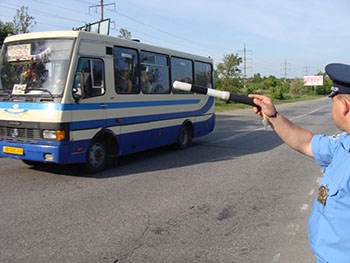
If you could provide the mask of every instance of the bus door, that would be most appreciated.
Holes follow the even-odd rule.
[[[75,127],[72,127],[72,130],[83,130],[86,137],[93,136],[98,131],[107,126],[107,101],[105,97],[106,90],[105,85],[105,77],[104,64],[102,59],[90,58],[80,58],[78,64],[75,74],[75,78],[72,91],[75,102],[72,112],[72,121]]]

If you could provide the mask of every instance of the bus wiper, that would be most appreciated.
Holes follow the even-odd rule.
[[[39,88],[28,88],[30,89],[26,89],[25,93],[27,94],[28,93],[31,91],[35,90],[40,91],[46,92],[50,94],[49,95],[52,97],[50,98],[54,98],[53,94],[47,89]]]

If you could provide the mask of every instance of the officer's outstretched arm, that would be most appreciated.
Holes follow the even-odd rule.
[[[283,141],[293,149],[308,156],[312,157],[311,141],[314,134],[307,130],[294,124],[282,115],[278,114],[274,105],[272,101],[269,97],[254,94],[250,94],[249,97],[254,99],[255,104],[261,107],[261,109],[254,107],[255,112],[268,120],[271,126]]]

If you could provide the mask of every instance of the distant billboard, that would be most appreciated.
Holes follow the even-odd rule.
[[[304,85],[307,86],[323,86],[323,76],[304,76]]]

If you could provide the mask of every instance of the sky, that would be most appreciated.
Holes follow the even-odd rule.
[[[245,62],[240,65],[243,73],[245,68],[248,78],[258,73],[262,76],[268,76],[272,75],[278,78],[292,78],[324,72],[325,65],[333,62],[350,64],[350,0],[146,0],[104,0],[103,19],[110,18],[111,24],[110,35],[117,36],[121,27],[131,32],[131,37],[145,43],[213,58],[215,65],[222,62],[225,55],[234,54],[242,58]],[[100,1],[70,0],[51,1],[39,0],[0,0],[0,21],[5,22],[11,22],[16,14],[16,10],[23,6],[28,7],[28,14],[34,17],[37,24],[31,31],[70,30],[74,27],[80,27],[87,23],[92,23],[101,20]]]

